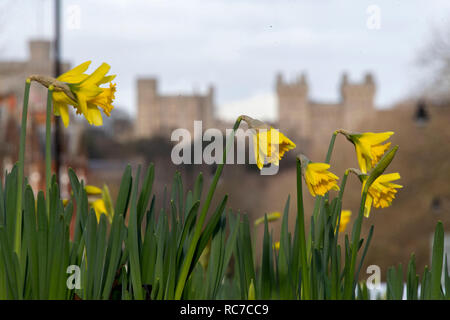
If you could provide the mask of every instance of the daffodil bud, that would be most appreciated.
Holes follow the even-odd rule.
[[[268,125],[260,120],[254,119],[246,115],[240,115],[241,119],[246,122],[250,129],[260,130],[261,129],[270,130],[271,128],[272,127]]]
[[[362,172],[358,169],[354,168],[350,168],[346,170],[348,173],[352,173],[356,175],[362,184],[368,178],[368,174]]]
[[[102,194],[102,189],[101,189],[98,187],[91,185],[86,185],[85,188],[87,195],[98,195]]]
[[[267,221],[270,222],[275,221],[281,218],[281,213],[279,212],[272,212],[267,215]],[[254,225],[256,226],[261,224],[264,223],[265,217],[266,216],[264,216],[255,220]]]
[[[369,176],[366,182],[368,186],[365,188],[369,188],[372,183],[381,175],[383,174],[386,169],[392,161],[398,149],[398,145],[394,147],[382,157],[373,170],[371,171]]]
[[[251,279],[251,280],[248,293],[248,300],[255,300],[256,298],[255,288],[253,279]]]
[[[62,92],[68,96],[68,97],[74,101],[76,101],[76,97],[65,82],[60,81],[55,78],[49,76],[41,75],[32,75],[29,77],[30,81],[34,81],[39,83],[45,87],[48,88],[53,85],[53,91],[58,92]]]

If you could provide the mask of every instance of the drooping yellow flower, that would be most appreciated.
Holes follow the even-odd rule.
[[[337,185],[337,181],[339,177],[329,171],[330,165],[325,163],[315,163],[307,161],[307,165],[302,163],[302,168],[304,164],[303,174],[306,184],[312,196],[320,195],[321,196],[325,195],[329,190],[339,190],[339,186]]]
[[[92,202],[92,207],[96,213],[97,221],[98,223],[100,220],[100,218],[102,214],[108,215],[108,212],[106,208],[105,203],[103,199],[98,199]]]
[[[390,206],[394,198],[398,188],[402,188],[404,186],[397,184],[391,182],[400,179],[400,173],[392,173],[390,174],[384,174],[380,176],[374,181],[370,187],[369,187],[365,204],[364,215],[369,218],[371,207],[373,206],[376,208],[385,208]],[[366,178],[363,183],[363,190],[366,181],[368,180]]]
[[[84,73],[92,62],[88,61],[59,76],[56,80],[66,84],[71,91],[63,90],[53,92],[54,108],[54,114],[61,117],[66,128],[69,123],[69,119],[68,106],[71,105],[76,108],[77,114],[83,114],[87,120],[91,125],[100,126],[103,122],[100,110],[101,108],[108,117],[113,107],[112,103],[115,97],[116,85],[111,82],[115,77],[115,75],[105,76],[111,67],[108,64],[104,63],[99,67],[90,75]],[[109,88],[100,87],[101,85],[109,82]]]
[[[348,140],[354,144],[357,156],[358,163],[362,172],[367,173],[371,168],[375,166],[384,154],[387,151],[391,144],[391,142],[382,144],[387,140],[395,133],[390,131],[386,132],[376,133],[371,132],[361,133],[350,133],[344,130],[339,130],[339,132],[344,134]]]
[[[267,214],[267,221],[270,222],[278,220],[281,216],[281,213],[279,212],[274,212]],[[255,220],[254,225],[257,226],[265,222],[265,217],[264,216]]]
[[[278,241],[273,244],[273,249],[277,251],[279,251],[280,247],[280,241]]]
[[[272,163],[278,166],[279,162],[287,151],[294,149],[296,146],[293,142],[282,133],[270,126],[260,121],[247,116],[241,116],[242,119],[248,124],[249,128],[255,130],[255,134],[253,136],[254,154],[257,166],[261,170],[266,162],[268,163]]]
[[[339,232],[344,232],[348,223],[349,223],[352,212],[349,210],[342,210],[341,213],[340,221],[339,226]]]

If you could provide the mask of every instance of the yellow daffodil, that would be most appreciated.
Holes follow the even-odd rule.
[[[354,144],[357,156],[358,163],[362,172],[366,173],[377,164],[386,151],[387,151],[391,144],[391,142],[382,144],[387,140],[395,133],[388,130],[388,132],[376,133],[371,132],[361,133],[351,133],[344,130],[339,130],[339,132],[344,134],[348,140]]]
[[[102,193],[102,189],[98,187],[91,185],[87,185],[85,186],[85,190],[88,196],[89,195],[101,195]]]
[[[398,188],[402,188],[404,186],[397,184],[391,182],[400,179],[400,173],[392,173],[390,174],[384,174],[380,176],[374,181],[370,187],[369,187],[365,204],[364,215],[369,218],[371,207],[373,206],[376,208],[385,208],[390,206],[394,198]],[[363,188],[364,190],[364,185],[367,178],[363,183]]]
[[[88,202],[95,211],[97,218],[98,222],[102,213],[104,213],[111,224],[114,216],[114,209],[112,205],[109,189],[105,184],[102,189],[92,185],[86,185],[85,188],[86,193],[88,196]]]
[[[108,215],[108,213],[104,202],[103,199],[98,199],[92,202],[92,207],[94,210],[96,214],[97,220],[97,222],[100,221],[100,218],[102,214]]]
[[[277,251],[279,251],[280,247],[280,241],[278,241],[273,244],[273,249]]]
[[[267,215],[267,218],[268,222],[276,221],[277,220],[281,217],[281,213],[279,212],[272,212]],[[255,220],[254,225],[256,226],[261,224],[264,223],[265,218],[264,216]]]
[[[352,212],[349,210],[342,210],[341,213],[340,221],[339,226],[339,232],[344,232],[348,223],[349,223]]]
[[[325,195],[329,190],[339,190],[337,183],[339,177],[329,171],[330,165],[326,163],[316,163],[309,161],[309,159],[302,155],[300,157],[302,165],[302,172],[307,186],[312,196],[320,195],[321,196]]]
[[[71,105],[76,108],[77,114],[83,114],[87,120],[91,125],[100,126],[103,122],[100,110],[101,108],[108,117],[113,107],[112,103],[115,97],[116,85],[111,82],[115,77],[115,75],[105,76],[111,67],[108,64],[104,63],[99,67],[90,75],[84,73],[92,62],[88,61],[59,76],[56,80],[68,86],[69,90],[56,90],[53,92],[54,108],[54,114],[61,117],[66,128],[69,123],[69,119],[68,106]],[[100,85],[109,83],[109,88],[100,87]],[[56,83],[55,87],[59,87]]]
[[[279,162],[287,151],[294,149],[296,145],[282,133],[270,126],[260,121],[247,116],[241,116],[242,119],[248,124],[249,128],[255,130],[255,134],[253,135],[254,153],[257,166],[261,170],[266,162],[268,163],[272,163],[278,166]]]

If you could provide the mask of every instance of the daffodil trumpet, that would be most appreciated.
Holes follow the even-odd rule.
[[[311,162],[305,155],[300,155],[299,158],[301,162],[302,174],[305,180],[307,186],[312,196],[314,197],[318,195],[323,197],[328,191],[333,190],[339,191],[339,186],[337,185],[337,181],[339,177],[329,171],[330,165],[326,163],[317,163]]]
[[[278,130],[270,126],[263,122],[245,115],[240,116],[248,125],[249,129],[254,130],[253,139],[254,156],[258,168],[261,170],[265,163],[271,163],[278,166],[280,161],[286,152],[295,148],[297,146],[291,140]]]

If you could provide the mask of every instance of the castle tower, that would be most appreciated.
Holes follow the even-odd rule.
[[[151,136],[160,129],[160,118],[161,120],[159,104],[157,102],[158,95],[157,90],[157,80],[153,78],[137,79],[137,102],[138,106],[137,110],[136,131],[136,135],[138,138],[142,138]]]
[[[190,95],[182,94],[162,95],[158,93],[157,80],[153,78],[145,78],[137,80],[137,104],[138,104],[135,134],[137,138],[150,138],[157,135],[166,136],[170,136],[173,130],[180,128],[187,129],[193,137],[194,129],[194,121],[202,121],[202,126],[204,130],[214,126],[214,87],[210,86],[205,94],[201,94],[195,93]]]
[[[282,75],[278,73],[276,84],[276,88],[278,101],[279,121],[279,128],[282,132],[286,132],[290,136],[297,139],[297,141],[305,142],[309,139],[311,130],[310,123],[310,113],[308,101],[308,86],[305,74],[303,74],[291,83],[285,82]]]
[[[344,73],[341,82],[341,103],[343,107],[344,115],[344,121],[343,126],[349,130],[358,130],[362,129],[364,120],[371,118],[374,111],[374,100],[376,89],[372,75],[369,73],[366,74],[363,82],[359,83],[350,83],[347,74]]]
[[[31,63],[40,63],[45,62],[50,60],[50,55],[51,43],[50,41],[36,40],[32,40],[29,42],[30,62]]]
[[[205,105],[203,111],[202,110],[203,118],[203,127],[207,129],[214,126],[214,122],[215,112],[214,107],[215,89],[213,85],[211,85],[213,84],[209,85],[205,101]]]

